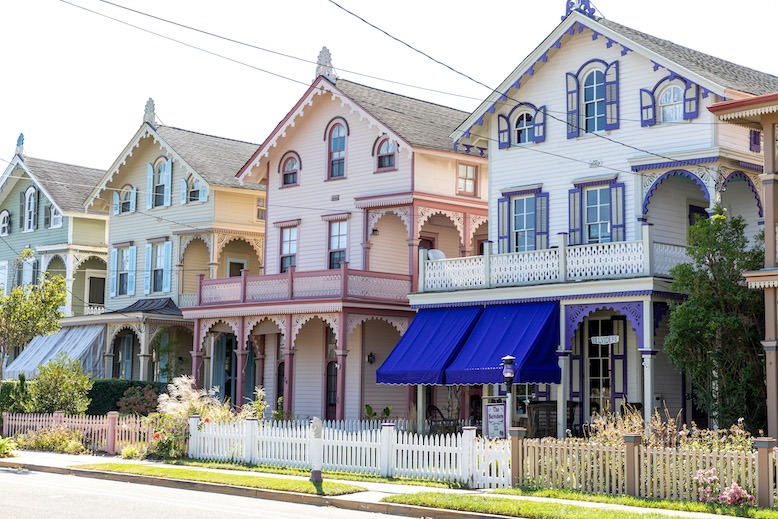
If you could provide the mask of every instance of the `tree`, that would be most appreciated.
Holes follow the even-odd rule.
[[[80,361],[72,359],[63,353],[59,353],[54,359],[39,367],[39,374],[29,389],[30,397],[29,407],[31,412],[40,413],[52,413],[56,411],[62,411],[68,414],[83,414],[89,406],[90,400],[88,393],[94,383],[89,374],[84,372]]]
[[[46,272],[39,283],[13,287],[6,295],[0,291],[0,381],[2,377],[2,366],[8,353],[15,347],[24,348],[35,336],[50,334],[59,330],[59,320],[64,316],[59,308],[65,304],[65,282],[62,276],[51,276]],[[34,255],[32,250],[26,249],[16,261],[18,269]]]
[[[761,235],[751,247],[745,235],[745,223],[742,217],[727,217],[718,205],[714,215],[708,219],[698,219],[689,229],[689,245],[686,252],[692,262],[672,268],[673,290],[687,294],[687,299],[671,305],[668,335],[665,340],[665,350],[673,364],[688,376],[695,393],[697,407],[723,426],[736,423],[739,418],[744,418],[747,425],[754,432],[765,426],[766,396],[763,353],[760,341],[764,335],[764,314],[763,291],[749,290],[742,275],[744,271],[761,269],[764,264],[763,240]]]

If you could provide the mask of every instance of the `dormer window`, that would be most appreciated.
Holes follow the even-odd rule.
[[[136,208],[137,189],[128,184],[124,186],[118,191],[113,191],[113,214],[115,215],[135,212]]]
[[[534,124],[532,115],[529,112],[519,113],[514,126],[515,130],[515,144],[521,144],[534,142]]]
[[[10,221],[10,214],[8,210],[3,210],[0,214],[0,236],[5,236],[9,235],[11,226]]]
[[[37,223],[37,191],[34,187],[30,187],[24,194],[23,229],[26,232],[34,230]]]
[[[377,170],[385,170],[394,169],[396,164],[396,160],[397,144],[388,139],[384,139],[379,143],[377,157]]]
[[[328,178],[332,179],[337,178],[343,178],[345,175],[345,160],[346,138],[346,129],[344,125],[340,123],[336,123],[331,128],[329,134],[329,139],[328,174]]]
[[[680,122],[684,120],[684,106],[683,91],[678,85],[670,85],[661,92],[658,99],[658,111],[660,118],[660,122]]]

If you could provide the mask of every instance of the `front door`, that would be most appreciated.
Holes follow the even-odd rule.
[[[586,367],[589,415],[605,415],[619,411],[617,406],[626,401],[627,376],[626,351],[626,319],[620,315],[609,318],[599,319],[587,319],[586,354]],[[592,337],[605,337],[608,336],[618,336],[618,342],[604,344],[592,342]]]
[[[325,418],[328,420],[334,420],[336,417],[337,395],[337,361],[328,361],[326,368],[326,401]]]
[[[234,352],[236,345],[236,339],[233,334],[221,333],[215,342],[213,360],[213,381],[212,386],[219,386],[219,395],[222,400],[229,398],[231,402],[235,403],[235,388],[236,356]]]

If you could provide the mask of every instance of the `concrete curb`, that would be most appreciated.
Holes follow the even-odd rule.
[[[40,465],[3,460],[0,463],[0,468],[22,469],[32,471],[139,484],[143,484],[168,488],[208,492],[229,495],[320,506],[327,506],[358,511],[413,517],[434,517],[438,519],[464,519],[477,518],[498,519],[504,516],[388,503],[377,503],[356,501],[339,497],[326,497],[308,494],[226,485],[222,484],[181,480],[149,476]]]

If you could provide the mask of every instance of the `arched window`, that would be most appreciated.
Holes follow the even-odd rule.
[[[346,129],[344,125],[340,123],[336,123],[331,128],[329,134],[329,139],[328,174],[328,178],[341,178],[345,176],[345,159],[346,137]]]
[[[128,213],[133,211],[132,204],[133,187],[130,185],[125,185],[120,192],[120,213]]]
[[[519,113],[514,126],[515,130],[515,143],[518,144],[534,142],[534,123],[532,115],[529,112]]]
[[[396,158],[397,144],[388,139],[384,139],[379,143],[377,157],[377,170],[383,170],[394,169],[396,164]]]
[[[584,82],[583,102],[582,104],[584,119],[584,129],[587,133],[605,130],[605,76],[603,72],[599,70],[593,70],[586,75]]]
[[[0,236],[7,236],[10,232],[10,214],[7,210],[3,210],[0,214]]]
[[[154,168],[153,187],[153,207],[164,206],[164,199],[166,184],[165,171],[167,160],[162,160],[158,161]]]
[[[36,190],[34,187],[30,187],[25,193],[24,214],[23,216],[24,220],[24,231],[30,231],[34,229],[37,222],[36,221],[37,209]]]
[[[678,122],[684,120],[683,104],[684,100],[683,91],[678,85],[670,85],[661,92],[658,98],[658,111],[660,118],[660,122]]]
[[[282,186],[289,186],[298,185],[298,176],[300,165],[298,158],[294,155],[293,155],[286,158],[283,163],[282,170]]]
[[[187,198],[189,202],[193,202],[200,201],[200,197],[201,185],[200,180],[196,178],[191,174],[187,181]]]

